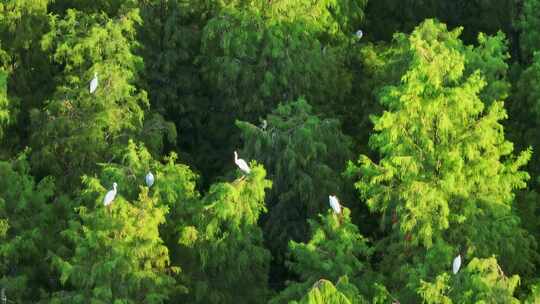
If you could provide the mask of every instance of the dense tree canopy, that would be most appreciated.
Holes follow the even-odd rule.
[[[0,2],[0,297],[11,303],[374,303],[540,303],[540,253],[540,157],[540,0],[478,0],[316,0],[7,0]],[[336,196],[341,207],[329,206],[329,196]],[[461,260],[460,269],[453,269],[453,261]]]

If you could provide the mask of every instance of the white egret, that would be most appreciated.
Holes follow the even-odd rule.
[[[113,184],[113,189],[107,192],[106,196],[104,197],[103,204],[108,207],[111,204],[115,197],[117,193],[117,184],[115,181]]]
[[[148,172],[148,173],[145,178],[146,183],[149,188],[153,185],[154,181],[155,181],[154,176],[151,172]]]
[[[246,161],[238,157],[237,151],[234,151],[235,160],[234,160],[236,164],[243,173],[249,174],[251,170]]]
[[[461,264],[461,255],[459,254],[453,261],[452,269],[454,274],[457,274],[458,270],[459,271]]]
[[[263,119],[261,128],[262,130],[266,130],[267,126],[267,121],[264,119]]]
[[[341,212],[341,206],[338,199],[335,195],[330,195],[329,198],[329,202],[331,207],[336,214],[340,214]]]
[[[90,94],[93,94],[96,90],[98,86],[98,79],[97,72],[94,72],[94,76],[90,83],[90,89],[89,87]]]
[[[358,39],[361,39],[363,37],[363,33],[362,30],[357,30],[357,32],[355,33]]]

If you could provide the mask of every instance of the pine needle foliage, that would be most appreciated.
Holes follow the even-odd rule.
[[[536,0],[524,0],[522,3],[521,13],[516,23],[517,26],[520,30],[520,47],[526,62],[531,60],[535,52],[540,51],[540,17],[537,13],[540,8],[540,1]]]
[[[68,287],[67,291],[56,294],[52,303],[142,303],[164,303],[170,296],[183,287],[175,284],[174,274],[180,270],[170,265],[169,253],[159,234],[159,226],[165,222],[167,208],[158,204],[158,197],[152,195],[147,187],[141,186],[138,198],[131,200],[125,199],[122,194],[122,184],[119,184],[118,193],[110,207],[103,206],[103,198],[108,189],[103,186],[98,179],[87,177],[83,180],[85,187],[82,193],[82,205],[77,208],[79,218],[70,222],[69,228],[61,233],[74,245],[73,255],[66,258],[56,256],[54,262],[61,273],[60,281]]]
[[[349,304],[356,303],[349,300],[346,295],[339,291],[337,287],[333,285],[329,280],[321,279],[315,283],[309,292],[304,296],[300,302],[293,301],[290,303],[299,304],[323,304],[327,303],[336,304]]]
[[[340,175],[351,155],[351,139],[340,132],[340,124],[338,120],[321,117],[315,114],[313,109],[304,99],[282,104],[265,118],[266,126],[261,124],[257,126],[247,122],[236,122],[242,133],[244,145],[241,155],[247,155],[263,163],[274,183],[266,199],[269,209],[269,213],[264,221],[266,241],[274,256],[279,260],[284,258],[289,240],[303,241],[308,239],[308,224],[306,219],[313,218],[328,208],[328,195],[332,193],[345,194],[345,181]]]
[[[43,48],[50,51],[52,61],[64,67],[56,79],[56,89],[52,98],[47,101],[43,111],[34,111],[32,115],[33,127],[38,130],[31,139],[34,150],[32,160],[37,168],[43,168],[56,176],[77,181],[82,172],[90,173],[96,170],[95,163],[108,161],[121,144],[126,144],[129,136],[133,136],[142,125],[144,114],[144,109],[148,104],[145,92],[137,89],[133,82],[142,66],[141,58],[133,54],[135,26],[140,20],[137,11],[133,10],[113,20],[104,14],[85,14],[69,9],[63,18],[55,17],[51,19],[51,31],[41,39]],[[98,76],[98,88],[92,95],[89,91],[89,84],[95,72]]]
[[[475,258],[455,276],[448,273],[444,273],[438,276],[434,283],[423,282],[419,292],[422,297],[424,303],[517,303],[521,302],[513,296],[514,292],[520,281],[519,276],[515,275],[507,277],[504,273],[494,257],[483,259]]]
[[[179,243],[183,248],[184,256],[181,260],[182,267],[189,278],[188,286],[190,293],[183,301],[194,303],[259,303],[269,296],[269,292],[267,284],[270,253],[262,244],[262,231],[257,225],[258,220],[262,213],[267,211],[264,203],[265,191],[271,187],[272,183],[266,179],[266,172],[263,167],[251,161],[251,173],[246,177],[238,179],[231,183],[223,182],[213,184],[200,202],[196,202],[192,208],[196,208],[197,212],[193,212],[192,218],[187,220],[192,224],[179,227],[180,233]]]
[[[351,223],[349,208],[343,208],[342,214],[337,215],[330,209],[324,216],[320,214],[320,221],[310,220],[311,232],[311,239],[306,243],[290,242],[291,259],[287,264],[299,277],[298,281],[289,283],[286,289],[281,292],[271,303],[286,303],[291,300],[298,299],[310,289],[320,278],[335,281],[344,276],[351,280],[352,285],[360,286],[365,283],[365,290],[369,289],[367,281],[369,270],[369,261],[372,251],[366,240],[359,232],[357,226]]]
[[[505,139],[504,130],[501,121],[507,117],[502,101],[496,101],[486,105],[481,99],[481,93],[486,84],[482,69],[467,75],[463,74],[467,69],[467,55],[459,39],[460,29],[448,31],[444,25],[433,20],[427,20],[417,27],[410,36],[397,38],[410,59],[407,71],[399,84],[386,87],[380,97],[380,102],[386,108],[382,115],[373,117],[375,133],[370,137],[370,147],[379,153],[381,160],[373,161],[366,156],[361,156],[358,165],[350,163],[349,174],[360,174],[356,186],[372,211],[382,215],[381,228],[390,232],[380,243],[397,247],[383,253],[387,270],[405,268],[394,276],[394,284],[404,279],[412,287],[419,278],[440,272],[440,267],[429,261],[441,253],[449,262],[452,255],[462,251],[473,256],[486,257],[497,254],[504,266],[514,271],[525,271],[532,266],[535,244],[520,226],[519,219],[513,209],[515,190],[525,187],[529,175],[521,169],[531,157],[530,149],[514,156],[512,143]],[[416,260],[415,265],[399,266],[412,259]],[[431,261],[441,260],[441,255]],[[413,276],[406,278],[405,272]]]
[[[56,218],[66,212],[65,200],[55,196],[55,190],[54,179],[47,177],[37,183],[30,173],[30,167],[27,160],[28,151],[9,161],[0,161],[0,229],[3,236],[0,245],[0,285],[5,287],[11,301],[36,303],[49,292],[58,288],[57,272],[49,267],[47,261],[50,253],[59,251],[63,247],[56,236],[66,227],[67,221],[63,218]]]

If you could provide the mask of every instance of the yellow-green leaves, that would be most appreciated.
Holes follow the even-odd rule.
[[[513,296],[515,290],[520,283],[519,276],[515,275],[511,276],[505,274],[495,258],[490,258],[482,259],[474,258],[469,262],[455,275],[448,272],[443,273],[437,276],[434,282],[428,282],[422,281],[421,287],[417,290],[424,303],[488,303],[521,303],[518,299]]]
[[[522,168],[530,157],[529,150],[514,157],[512,143],[506,140],[501,121],[507,117],[502,101],[493,101],[493,96],[504,97],[504,94],[483,92],[487,81],[492,81],[492,71],[485,68],[484,59],[500,60],[504,42],[499,38],[488,41],[496,51],[486,50],[486,37],[480,36],[481,48],[465,47],[459,39],[460,30],[448,31],[444,25],[432,20],[427,20],[417,27],[408,38],[396,40],[397,50],[405,50],[401,56],[412,58],[400,83],[388,86],[381,94],[381,101],[388,110],[375,119],[375,132],[370,139],[370,146],[380,154],[380,160],[376,162],[363,155],[358,165],[350,165],[349,173],[360,176],[356,186],[372,211],[382,214],[381,227],[392,229],[386,241],[395,244],[397,252],[391,253],[383,264],[388,270],[399,269],[412,275],[407,279],[409,285],[441,268],[423,261],[423,255],[443,244],[481,256],[497,253],[506,267],[520,267],[509,252],[519,252],[522,259],[531,259],[531,241],[518,224],[516,215],[512,210],[514,190],[524,187],[529,175]],[[502,247],[499,241],[509,238]]]
[[[329,281],[325,279],[319,279],[313,286],[300,302],[294,301],[290,303],[311,304],[349,304],[353,303]]]
[[[69,228],[63,233],[69,241],[73,243],[74,250],[71,256],[60,259],[57,265],[62,275],[63,280],[77,289],[57,298],[77,302],[80,297],[93,301],[110,302],[121,301],[125,303],[162,303],[172,295],[184,288],[176,284],[174,276],[181,269],[171,265],[168,248],[164,244],[159,228],[165,223],[169,209],[175,202],[163,201],[158,186],[168,181],[160,180],[162,169],[151,160],[145,149],[131,144],[123,159],[126,167],[110,165],[104,168],[101,175],[105,185],[95,178],[85,178],[83,181],[86,186],[82,194],[82,204],[78,213],[79,218],[72,221]],[[118,191],[115,199],[109,207],[102,206],[103,195],[110,187],[112,181],[118,182]],[[154,188],[143,186],[144,174],[150,166],[156,171],[157,181]]]
[[[69,175],[64,177],[69,184],[75,185],[79,175],[83,172],[90,173],[96,169],[95,163],[108,161],[122,144],[126,144],[129,137],[136,136],[142,126],[144,115],[144,110],[148,105],[146,93],[138,89],[135,84],[142,59],[133,53],[137,43],[133,40],[135,33],[135,25],[141,21],[136,10],[127,11],[120,17],[113,19],[104,14],[87,14],[69,9],[65,17],[51,19],[51,30],[42,40],[43,48],[51,53],[53,61],[62,67],[62,74],[55,79],[57,86],[54,94],[46,104],[46,111],[33,113],[32,118],[33,126],[38,130],[32,138],[32,144],[35,148],[33,160],[35,165],[61,177],[65,171]],[[89,84],[95,72],[100,80],[97,89],[92,95],[89,91]],[[54,162],[57,166],[49,166],[50,162]]]
[[[4,128],[10,121],[10,106],[7,93],[7,82],[8,74],[4,70],[0,68],[0,141],[3,136]],[[1,53],[1,48],[0,51]]]
[[[318,283],[320,278],[336,281],[344,276],[351,280],[351,286],[360,286],[366,283],[370,278],[368,274],[370,270],[367,261],[372,253],[372,249],[368,246],[367,241],[360,233],[357,226],[351,223],[350,212],[349,208],[343,208],[342,213],[338,215],[330,210],[319,216],[320,221],[310,220],[311,236],[308,242],[304,243],[290,242],[289,247],[292,258],[286,264],[300,277],[297,281],[289,283],[286,289],[281,292],[271,303],[284,303],[294,299],[298,299],[304,294],[309,291],[308,287]],[[355,297],[361,296],[356,288],[353,293]],[[364,290],[372,287],[365,286]]]
[[[179,208],[189,208],[192,212],[185,215],[183,219],[186,223],[182,226],[178,225],[180,250],[179,262],[188,278],[187,286],[192,292],[181,299],[190,303],[198,303],[221,302],[225,303],[252,302],[265,301],[268,295],[267,285],[270,254],[262,244],[262,232],[257,224],[262,213],[266,212],[265,200],[265,193],[272,185],[271,181],[266,179],[266,172],[263,167],[255,162],[250,162],[251,171],[249,175],[238,178],[230,182],[214,183],[201,201],[193,201],[191,206],[183,206]]]

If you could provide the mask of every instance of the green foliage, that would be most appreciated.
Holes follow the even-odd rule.
[[[500,256],[505,266],[513,270],[527,271],[532,265],[531,240],[519,225],[519,220],[512,208],[515,189],[523,188],[529,175],[519,169],[531,158],[528,150],[517,156],[512,155],[513,145],[504,138],[503,126],[499,122],[507,116],[502,104],[499,100],[486,107],[480,98],[485,82],[480,72],[464,75],[468,65],[459,38],[459,30],[448,32],[443,24],[428,20],[415,29],[408,39],[410,64],[400,84],[386,87],[379,102],[387,109],[381,116],[373,117],[376,133],[370,137],[370,146],[381,154],[381,160],[376,162],[362,155],[358,166],[350,164],[349,173],[361,175],[356,185],[372,211],[382,214],[381,227],[390,230],[387,241],[399,242],[385,258],[388,270],[404,267],[403,274],[409,266],[397,266],[411,258],[398,259],[399,251],[408,248],[416,251],[418,270],[409,273],[414,277],[394,277],[398,281],[405,279],[411,286],[415,285],[414,281],[437,269],[430,269],[429,252],[424,251],[433,248],[450,256],[448,245],[482,258],[495,253]],[[424,253],[427,261],[421,262]]]
[[[118,164],[101,164],[104,178],[103,182],[110,187],[115,182],[122,186],[122,193],[123,197],[129,200],[136,200],[140,194],[140,187],[145,185],[145,176],[150,172],[154,175],[155,183],[151,188],[153,197],[157,198],[156,205],[166,208],[168,212],[165,214],[167,222],[161,225],[161,231],[160,235],[166,242],[169,247],[174,251],[177,240],[175,228],[183,224],[190,213],[186,211],[185,205],[189,205],[194,200],[198,199],[199,195],[195,188],[195,184],[197,177],[188,166],[178,163],[176,154],[172,153],[161,162],[155,161],[143,144],[135,144],[131,139],[126,147],[115,157],[120,160]]]
[[[321,279],[314,284],[312,288],[304,297],[300,302],[294,301],[290,303],[311,304],[349,304],[353,303],[328,280]]]
[[[190,292],[182,301],[192,303],[259,303],[267,298],[269,291],[267,287],[270,254],[267,249],[262,246],[262,230],[256,225],[260,215],[267,210],[264,204],[265,190],[271,187],[272,183],[266,179],[266,172],[262,166],[252,162],[251,166],[252,172],[245,178],[238,179],[231,183],[217,183],[212,185],[208,193],[196,205],[186,207],[195,209],[190,220],[191,224],[179,228],[180,234],[179,245],[183,247],[184,255],[180,260],[183,269],[189,279],[188,287]]]
[[[444,273],[436,277],[435,282],[431,283],[422,281],[421,286],[418,291],[424,303],[431,304],[439,303],[444,304],[452,304],[452,300],[446,296],[447,291],[451,288],[448,285],[450,278],[449,274]]]
[[[495,258],[491,258],[483,259],[473,258],[467,266],[457,274],[451,277],[448,273],[443,273],[436,278],[434,283],[422,282],[422,286],[418,291],[425,303],[521,303],[518,299],[513,296],[513,294],[520,281],[519,276],[516,275],[508,277],[503,273]]]
[[[2,74],[7,72],[9,76],[5,85],[0,81],[2,89],[7,86],[9,102],[8,106],[9,112],[9,119],[6,119],[6,113],[0,114],[0,125],[8,120],[12,124],[10,129],[3,131],[8,134],[3,138],[2,148],[8,150],[14,150],[12,155],[16,155],[20,151],[24,149],[31,132],[29,120],[29,112],[31,108],[40,107],[43,101],[53,88],[51,78],[51,74],[55,67],[51,65],[46,54],[42,50],[40,46],[41,36],[48,31],[49,17],[47,13],[48,0],[8,0],[0,2],[0,68]],[[5,111],[6,101],[2,91],[0,91],[0,112]]]
[[[520,31],[520,44],[521,50],[523,54],[527,60],[531,59],[533,55],[536,51],[540,50],[540,16],[538,15],[538,11],[540,8],[540,1],[536,0],[524,0],[522,4],[521,14],[517,20],[516,24]]]
[[[238,131],[230,127],[236,119],[253,121],[273,110],[281,101],[294,100],[304,95],[317,109],[333,112],[333,105],[345,100],[347,94],[351,89],[352,74],[345,68],[347,61],[347,49],[353,36],[352,30],[363,16],[362,9],[366,1],[348,0],[344,1],[326,0],[322,1],[231,1],[216,9],[206,22],[202,22],[172,11],[171,22],[175,25],[180,25],[187,39],[182,41],[181,49],[200,46],[200,55],[193,49],[179,53],[180,58],[172,57],[173,62],[164,62],[164,70],[176,67],[188,73],[190,79],[185,87],[173,86],[172,99],[183,93],[182,102],[177,103],[184,115],[180,117],[183,126],[190,130],[202,125],[216,131],[187,140],[188,148],[196,147],[193,157],[203,172],[213,174],[223,169],[212,164],[225,162],[223,156],[232,149],[238,138]],[[200,74],[191,75],[193,57]],[[186,78],[184,72],[177,74],[173,78]],[[160,74],[156,79],[162,84],[165,80]],[[191,110],[196,101],[199,111]],[[200,94],[201,84],[205,89],[204,95]],[[175,42],[178,38],[174,35],[169,41]],[[166,30],[172,26],[167,23]],[[170,47],[165,45],[164,52]]]
[[[168,250],[159,235],[159,225],[164,224],[167,208],[159,203],[159,197],[143,186],[139,186],[139,193],[137,199],[129,200],[122,196],[123,188],[130,189],[129,176],[123,178],[125,184],[119,183],[119,192],[109,208],[103,206],[102,201],[107,190],[98,179],[86,177],[83,180],[85,187],[82,193],[82,205],[77,208],[79,218],[70,222],[69,228],[61,233],[74,245],[74,254],[68,258],[56,257],[54,262],[61,272],[60,280],[74,291],[56,293],[53,303],[85,303],[89,301],[99,303],[163,303],[172,294],[181,290],[181,286],[175,286],[173,275],[180,269],[170,266]],[[103,175],[106,176],[107,172],[105,168]]]
[[[203,182],[207,182],[214,176],[219,174],[223,158],[218,158],[219,153],[213,153],[221,147],[218,143],[226,139],[214,137],[219,132],[199,132],[204,129],[209,128],[216,130],[225,127],[221,125],[215,125],[216,121],[209,121],[209,117],[214,117],[215,113],[210,107],[214,107],[209,101],[205,91],[206,85],[202,82],[200,65],[195,60],[201,53],[200,46],[202,31],[210,14],[206,1],[169,1],[158,0],[141,2],[140,7],[140,12],[143,23],[138,29],[139,41],[145,46],[137,50],[145,61],[153,64],[146,64],[142,78],[144,88],[148,91],[152,111],[159,113],[167,120],[173,122],[175,127],[182,132],[176,141],[169,137],[164,145],[181,147],[182,151],[186,153],[185,157],[188,162],[197,166],[197,170],[204,171],[205,175],[201,176]]]
[[[0,4],[0,297],[7,296],[7,303],[358,303],[540,303],[537,242],[540,236],[539,158],[533,153],[540,144],[540,35],[539,0],[400,0],[216,0],[3,0]],[[233,150],[251,162],[252,173],[233,172]],[[335,193],[345,205],[340,215],[329,212],[328,197]],[[103,206],[103,197],[116,181],[119,191],[110,209]],[[458,274],[451,274],[452,259],[460,253],[464,263]],[[91,95],[88,85],[96,72],[100,84]],[[148,188],[144,177],[151,171],[156,182]],[[353,152],[361,157],[358,163],[350,162]],[[354,33],[360,28],[365,35],[360,40]]]
[[[4,131],[5,126],[10,122],[10,113],[9,109],[10,105],[9,101],[7,97],[7,77],[8,77],[7,73],[0,69],[0,140],[2,139]]]
[[[56,274],[49,266],[47,262],[49,252],[61,251],[63,246],[58,241],[56,236],[66,225],[66,220],[60,216],[66,213],[66,203],[62,198],[54,197],[55,186],[52,178],[46,178],[37,183],[30,174],[26,156],[24,152],[12,161],[0,161],[0,234],[2,238],[0,245],[0,284],[5,287],[11,301],[37,303],[42,295],[58,288]]]
[[[517,84],[519,107],[521,107],[522,111],[526,111],[532,118],[534,123],[540,119],[540,89],[538,89],[538,85],[540,82],[540,52],[536,52],[531,63],[526,70],[524,70]],[[527,122],[518,122],[518,123],[528,125]],[[536,140],[534,143],[537,144]]]
[[[369,43],[361,46],[356,59],[362,67],[356,89],[355,96],[359,96],[356,101],[348,104],[343,117],[345,130],[351,130],[349,134],[354,134],[360,143],[358,149],[367,153],[363,145],[367,145],[372,126],[369,115],[382,115],[383,110],[378,101],[386,86],[399,84],[412,60],[409,38],[407,35],[396,33],[391,44],[373,44]],[[508,65],[506,61],[509,57],[506,37],[501,31],[492,37],[481,33],[477,34],[477,45],[464,45],[460,39],[452,39],[453,47],[463,53],[465,64],[464,77],[467,77],[479,71],[485,80],[485,84],[480,93],[480,97],[484,103],[488,104],[505,99],[510,94],[510,84],[507,77],[508,71]],[[456,35],[460,36],[464,28],[460,27],[453,31]],[[364,112],[368,112],[363,115],[357,115]]]
[[[540,91],[538,87],[540,83],[540,53],[536,53],[531,63],[519,76],[509,108],[510,117],[516,117],[509,123],[512,137],[520,147],[532,146],[533,151],[537,151],[540,146],[539,136],[540,100]],[[536,189],[539,181],[538,176],[540,172],[540,159],[535,152],[527,167],[528,171],[533,177],[527,190],[522,192],[518,197],[517,203],[518,209],[523,223],[527,230],[537,237],[540,236],[540,229],[539,222],[540,210],[539,206],[540,198]]]
[[[48,19],[41,18],[46,15],[48,0],[6,0],[0,6],[0,31],[5,51],[15,56],[19,56],[24,54],[9,51],[19,51],[23,49],[30,50],[28,49],[40,40],[36,40],[44,26],[43,22]],[[13,39],[5,39],[8,34]]]
[[[295,1],[288,0],[284,1],[276,1],[264,12],[273,19],[288,22],[301,22],[305,24],[305,27],[320,35],[323,40],[335,41],[345,39],[357,30],[358,23],[364,18],[364,8],[367,4],[367,0],[334,0],[312,1]]]
[[[383,155],[379,165],[365,157],[361,157],[361,179],[357,185],[373,210],[382,212],[388,209],[395,209],[401,219],[399,226],[403,233],[414,232],[413,243],[420,243],[428,247],[448,228],[451,222],[459,222],[476,217],[477,203],[486,208],[495,208],[494,215],[510,208],[500,208],[511,203],[513,189],[523,187],[528,175],[518,169],[529,159],[529,153],[525,152],[518,158],[505,161],[501,159],[512,152],[512,145],[504,139],[501,126],[498,121],[506,117],[501,103],[495,103],[482,114],[484,106],[478,96],[484,85],[484,80],[476,73],[463,80],[464,56],[452,46],[460,32],[447,32],[444,26],[428,20],[410,36],[410,45],[413,59],[401,85],[388,87],[380,102],[390,110],[378,117],[374,117],[376,134],[371,137],[370,144]],[[455,205],[463,211],[451,212],[457,216],[450,217],[449,209]],[[457,199],[460,204],[448,204]],[[475,193],[470,198],[468,192]],[[356,168],[351,164],[352,172]]]
[[[276,258],[281,259],[285,252],[288,240],[304,241],[308,236],[307,219],[316,217],[320,213],[328,209],[328,194],[345,192],[345,184],[340,174],[351,155],[351,139],[341,134],[339,121],[320,117],[314,114],[311,106],[304,99],[281,105],[266,117],[266,127],[256,126],[247,122],[237,122],[237,126],[241,129],[244,148],[241,155],[247,155],[262,162],[273,180],[273,186],[266,199],[270,211],[264,224],[266,240]]]
[[[315,104],[323,104],[325,100],[343,100],[343,96],[350,88],[350,75],[340,68],[344,63],[344,58],[338,49],[323,50],[323,46],[309,30],[310,26],[299,22],[277,22],[259,12],[248,9],[240,10],[225,10],[220,16],[209,21],[203,33],[201,48],[201,60],[204,79],[212,85],[211,90],[217,92],[227,107],[238,107],[240,117],[255,119],[276,105],[280,101],[294,99],[304,95]],[[309,64],[298,64],[306,59],[310,60]]]
[[[510,92],[510,84],[507,78],[508,68],[507,60],[509,59],[508,46],[505,35],[499,31],[496,35],[490,36],[480,33],[478,36],[478,45],[474,47],[470,46],[466,47],[465,55],[466,61],[464,75],[471,75],[480,70],[486,85],[482,89],[479,97],[488,106],[497,101],[501,101],[506,99]]]
[[[96,162],[103,162],[110,159],[114,152],[127,142],[127,138],[136,134],[142,123],[144,116],[143,108],[148,105],[145,92],[137,90],[133,83],[142,64],[141,58],[136,56],[132,52],[134,42],[128,39],[133,38],[135,24],[141,20],[136,11],[132,11],[118,19],[113,20],[102,14],[84,14],[70,9],[64,19],[53,18],[51,22],[51,30],[43,39],[42,44],[44,48],[52,51],[52,60],[63,67],[62,73],[56,78],[57,88],[52,98],[46,102],[45,111],[35,110],[32,114],[33,127],[37,130],[32,137],[32,144],[35,149],[32,158],[34,164],[39,168],[67,180],[71,179],[68,184],[76,185],[78,177],[84,172],[94,172]],[[89,82],[95,72],[99,76],[99,86],[94,94],[89,93]]]
[[[535,304],[540,303],[540,284],[536,283],[537,284],[532,285],[531,290],[532,288],[531,293],[527,299],[525,301],[526,304]]]
[[[285,303],[289,300],[300,298],[315,282],[321,278],[336,281],[343,276],[350,278],[352,283],[358,286],[365,284],[366,278],[365,274],[369,272],[368,265],[368,260],[372,252],[366,241],[359,232],[357,227],[351,223],[349,208],[343,208],[342,214],[338,215],[329,210],[325,216],[321,216],[321,222],[310,221],[312,236],[308,243],[297,243],[291,240],[290,247],[292,261],[287,264],[299,277],[299,282],[291,282],[279,296],[273,299],[271,303]]]

